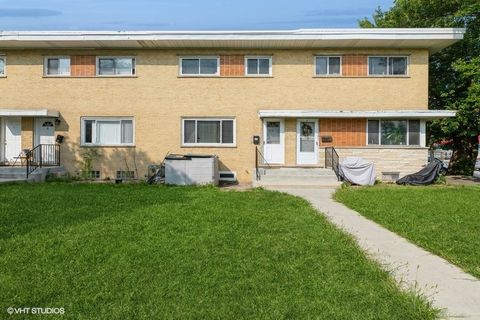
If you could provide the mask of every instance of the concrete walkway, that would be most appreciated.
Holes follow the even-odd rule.
[[[358,243],[365,251],[389,270],[392,270],[397,281],[405,288],[417,288],[434,302],[435,306],[445,310],[446,316],[450,319],[480,319],[480,281],[443,259],[420,248],[403,238],[375,223],[363,217],[356,212],[331,199],[334,190],[328,189],[306,189],[290,187],[285,189],[281,188],[276,190],[302,197],[310,201],[315,208],[326,215],[330,221],[356,238]]]

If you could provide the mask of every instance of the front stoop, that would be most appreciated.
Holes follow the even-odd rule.
[[[32,182],[44,182],[48,173],[59,175],[66,173],[66,172],[63,166],[47,167],[38,168],[27,177],[26,171],[26,167],[0,167],[0,183],[17,182],[25,181]]]
[[[337,178],[333,170],[325,168],[260,168],[260,179],[256,180],[256,174],[253,178],[253,187],[264,187],[287,188],[292,186],[310,188],[337,188],[342,184]]]

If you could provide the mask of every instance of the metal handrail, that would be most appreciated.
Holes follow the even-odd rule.
[[[326,168],[331,167],[339,181],[343,179],[340,173],[339,166],[339,157],[337,152],[334,147],[326,147],[325,150],[325,166]]]
[[[37,168],[45,166],[60,166],[60,145],[56,144],[40,144],[35,147],[27,152],[26,173],[27,179]]]
[[[271,168],[270,164],[267,162],[263,155],[258,147],[259,146],[255,146],[256,151],[255,154],[255,163],[256,179],[258,182],[261,178],[259,167],[260,168],[259,162],[260,158],[263,160],[263,165],[261,166],[266,166],[269,168]]]

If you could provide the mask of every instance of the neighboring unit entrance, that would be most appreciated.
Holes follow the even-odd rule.
[[[284,164],[285,154],[285,139],[284,135],[285,129],[284,120],[274,119],[264,119],[264,157],[266,162],[270,164]]]
[[[314,165],[318,164],[318,137],[319,127],[317,119],[303,119],[297,121],[297,164],[302,165]]]
[[[21,152],[21,117],[4,117],[3,120],[3,127],[4,129],[3,134],[4,140],[3,147],[4,160],[8,162],[14,162],[19,156]]]

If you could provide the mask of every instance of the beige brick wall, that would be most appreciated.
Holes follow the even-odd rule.
[[[22,129],[21,138],[22,150],[25,149],[31,149],[33,146],[33,139],[34,119],[31,117],[22,117],[21,122],[21,131]]]
[[[25,50],[1,52],[7,55],[7,78],[0,78],[0,108],[47,108],[61,111],[61,123],[57,128],[57,133],[65,135],[66,139],[62,147],[62,160],[68,170],[73,172],[80,152],[80,116],[134,116],[136,123],[136,148],[101,148],[103,156],[96,164],[96,169],[103,170],[102,175],[113,177],[116,170],[126,170],[126,161],[130,168],[137,166],[141,175],[146,172],[146,165],[160,162],[167,152],[180,153],[213,153],[219,155],[222,168],[236,171],[239,179],[244,182],[250,181],[254,160],[254,146],[250,143],[253,135],[262,135],[262,123],[258,116],[258,109],[382,110],[427,109],[428,61],[427,50],[319,50],[174,50],[74,50]],[[400,78],[360,78],[356,77],[330,78],[313,78],[313,58],[315,54],[330,54],[410,54],[410,77]],[[178,55],[190,55],[202,54],[235,55],[273,55],[273,78],[178,78]],[[137,59],[137,77],[127,78],[43,77],[43,59],[44,55],[134,55]],[[237,147],[232,148],[182,148],[181,146],[181,116],[236,116]],[[295,120],[287,120],[287,143],[286,158],[287,164],[295,164]]]
[[[377,178],[382,179],[382,172],[399,172],[401,177],[407,174],[415,173],[420,170],[423,166],[427,164],[428,158],[428,148],[409,147],[405,148],[383,148],[375,147],[353,148],[341,148],[335,148],[339,155],[341,161],[346,157],[351,156],[364,158],[365,160],[374,161]],[[324,148],[322,158],[324,159]]]

